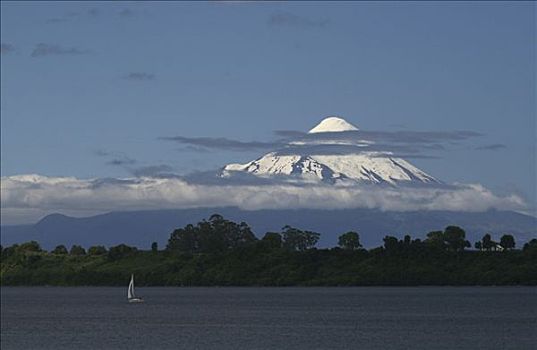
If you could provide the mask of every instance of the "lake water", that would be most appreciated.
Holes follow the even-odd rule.
[[[274,349],[537,349],[537,289],[530,287],[430,287],[404,288],[368,287],[354,288],[138,288],[136,292],[145,298],[145,304],[127,304],[126,299],[126,288],[70,288],[40,287],[36,288],[2,287],[1,292],[1,349]]]

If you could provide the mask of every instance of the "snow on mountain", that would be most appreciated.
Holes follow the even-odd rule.
[[[393,156],[388,152],[376,152],[360,151],[355,153],[333,154],[322,150],[322,145],[328,147],[342,143],[339,141],[329,142],[323,141],[320,147],[315,141],[308,141],[317,146],[313,152],[318,154],[290,154],[286,152],[274,151],[246,164],[229,164],[224,167],[220,175],[222,177],[230,177],[238,173],[246,173],[265,178],[277,177],[297,180],[319,181],[327,183],[336,183],[346,181],[354,181],[362,183],[385,184],[395,185],[400,184],[440,184],[438,180],[419,169],[403,159]],[[339,117],[328,117],[308,132],[311,134],[329,132],[356,131],[358,128]]]
[[[334,132],[349,131],[355,131],[359,129],[342,118],[338,117],[328,117],[323,119],[320,123],[310,130],[308,133]]]

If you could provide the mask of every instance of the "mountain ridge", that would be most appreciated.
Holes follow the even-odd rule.
[[[336,246],[339,234],[353,230],[360,233],[361,240],[366,247],[380,245],[385,235],[401,236],[407,234],[424,239],[427,232],[444,229],[448,225],[457,225],[466,230],[468,239],[473,243],[487,233],[498,235],[508,233],[513,234],[520,244],[537,236],[537,218],[531,216],[510,211],[491,210],[477,213],[444,211],[413,211],[409,212],[383,211],[375,209],[335,209],[331,210],[311,209],[284,209],[242,210],[235,207],[207,207],[203,208],[112,212],[88,217],[78,218],[54,214],[45,217],[33,225],[1,226],[1,242],[3,246],[31,240],[36,240],[49,250],[60,244],[67,245],[80,244],[86,247],[93,245],[104,245],[109,246],[123,243],[140,247],[148,247],[154,240],[164,247],[171,232],[175,229],[207,218],[216,212],[230,220],[249,223],[259,239],[268,231],[279,231],[285,224],[322,233],[319,246],[323,247]]]

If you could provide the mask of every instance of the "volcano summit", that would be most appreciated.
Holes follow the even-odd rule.
[[[312,181],[320,181],[326,183],[353,182],[364,183],[398,185],[403,184],[440,184],[440,181],[401,158],[396,157],[390,152],[368,151],[366,146],[371,145],[372,141],[358,140],[347,140],[342,136],[359,132],[359,128],[339,117],[327,117],[309,131],[303,140],[290,142],[281,149],[267,154],[246,164],[227,164],[220,173],[220,177],[231,177],[238,174],[245,173],[264,178],[276,177],[280,179]]]

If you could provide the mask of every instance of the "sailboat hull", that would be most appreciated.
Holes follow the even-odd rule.
[[[142,303],[145,301],[141,298],[132,298],[127,301],[130,303]]]

